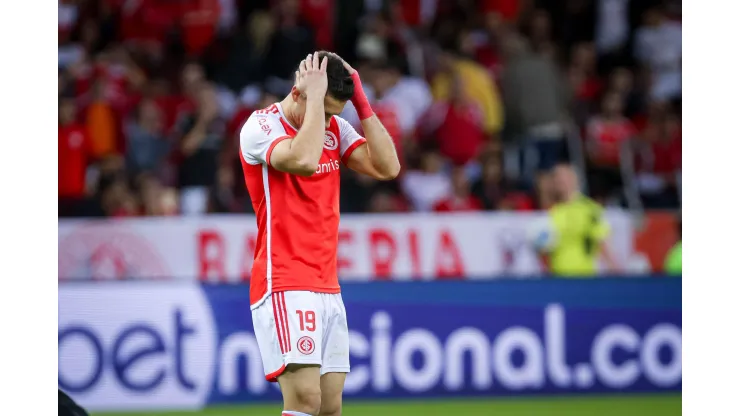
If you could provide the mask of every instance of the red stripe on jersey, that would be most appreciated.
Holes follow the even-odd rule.
[[[366,143],[366,139],[362,138],[357,140],[353,143],[347,148],[342,156],[342,161],[346,166],[352,153],[355,150],[360,146],[365,143]]]
[[[282,321],[282,316],[279,312],[277,301],[277,296],[272,296],[273,311],[277,333],[281,351],[283,355],[286,351],[283,339],[283,332],[281,327],[283,326]]]
[[[271,154],[277,144],[282,141],[287,139],[291,139],[291,137],[289,136],[283,136],[274,140],[270,145],[266,154],[266,161],[268,166],[271,166]]]
[[[281,302],[283,316],[286,323],[288,322],[287,309],[286,309],[284,292],[280,292],[279,294]],[[291,351],[292,347],[290,336],[289,325],[286,325],[285,331],[286,331],[286,341],[288,351]]]

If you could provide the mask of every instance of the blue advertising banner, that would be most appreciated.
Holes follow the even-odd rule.
[[[603,279],[568,281],[555,280],[464,282],[401,282],[344,284],[343,294],[350,328],[351,371],[346,381],[346,397],[364,398],[544,394],[665,391],[681,389],[681,280],[667,279]],[[92,410],[131,409],[195,409],[211,404],[280,399],[278,386],[266,382],[252,325],[247,285],[200,285],[185,283],[122,282],[60,285],[59,290],[59,386]]]

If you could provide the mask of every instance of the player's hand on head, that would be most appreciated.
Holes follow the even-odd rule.
[[[342,62],[344,67],[348,72],[350,76],[351,76],[357,72],[357,71],[342,58],[337,54],[335,53],[331,53],[331,52],[328,54],[338,59]]]
[[[318,53],[307,55],[307,58],[300,63],[298,71],[296,71],[296,86],[298,90],[310,97],[324,97],[326,93],[328,85],[326,70],[328,62],[327,57],[320,61]]]

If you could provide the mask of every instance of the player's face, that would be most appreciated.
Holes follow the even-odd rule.
[[[324,100],[325,122],[327,129],[332,116],[338,115],[343,111],[346,101],[339,100],[329,95],[327,95]],[[298,117],[298,124],[302,125],[305,117],[306,107],[306,96],[294,88],[293,95],[294,93],[295,107],[295,113]]]
[[[560,166],[555,168],[552,175],[555,188],[560,197],[565,198],[574,190],[577,185],[577,178],[574,172],[570,167]]]
[[[327,128],[329,127],[329,122],[332,116],[337,116],[343,111],[346,101],[342,101],[328,95],[324,99],[325,121]]]

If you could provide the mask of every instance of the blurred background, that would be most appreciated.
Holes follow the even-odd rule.
[[[254,401],[275,402],[280,393],[265,383],[252,333],[247,293],[257,227],[239,163],[239,129],[252,112],[282,99],[291,89],[294,67],[307,53],[323,49],[339,53],[359,71],[373,108],[395,141],[404,168],[396,181],[378,182],[343,169],[338,267],[353,336],[353,373],[347,381],[348,414],[445,414],[468,409],[479,414],[680,414],[681,364],[681,90],[682,34],[680,1],[628,0],[59,0],[59,387],[94,411],[206,410],[204,414],[277,414],[280,406],[238,407]],[[444,400],[431,407],[401,401],[420,397]],[[351,103],[342,116],[362,130]],[[500,396],[525,397],[502,403]],[[562,394],[575,399],[547,401]]]

